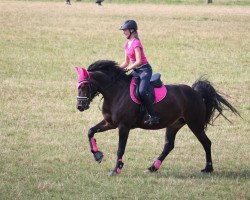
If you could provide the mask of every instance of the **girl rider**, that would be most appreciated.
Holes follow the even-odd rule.
[[[152,69],[145,56],[143,47],[139,39],[137,31],[137,25],[135,21],[133,20],[127,20],[121,25],[120,30],[123,30],[123,32],[127,39],[127,41],[124,46],[125,50],[125,60],[120,66],[121,68],[125,68],[128,70],[133,70],[132,75],[136,77],[139,77],[140,79],[139,91],[142,102],[145,106],[148,112],[148,117],[146,121],[143,123],[150,125],[154,125],[159,123],[159,117],[156,116],[154,111],[153,104],[149,98],[149,95],[147,90],[149,86],[150,82],[150,79],[152,75]],[[131,61],[131,65],[129,66],[130,61]]]

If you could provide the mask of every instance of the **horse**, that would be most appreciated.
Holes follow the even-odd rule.
[[[132,78],[132,74],[127,74],[125,70],[119,67],[115,61],[109,60],[98,60],[90,65],[88,69],[76,67],[78,74],[78,84],[77,82],[78,93],[76,106],[79,111],[82,112],[88,109],[92,100],[100,93],[104,98],[102,108],[103,119],[97,124],[89,129],[88,133],[88,137],[91,151],[96,161],[100,164],[103,158],[103,152],[99,150],[96,141],[94,137],[95,133],[118,128],[119,138],[116,165],[109,173],[110,176],[120,174],[124,164],[122,157],[123,157],[129,133],[131,129],[139,128],[149,130],[166,129],[165,138],[165,143],[162,152],[147,170],[149,172],[155,172],[160,169],[163,162],[166,157],[174,147],[175,138],[177,133],[184,125],[188,126],[204,148],[206,156],[205,168],[200,171],[204,173],[210,173],[214,171],[211,154],[211,142],[205,132],[207,128],[208,124],[212,124],[215,119],[220,115],[229,121],[222,112],[226,109],[230,109],[235,115],[240,115],[238,111],[223,97],[218,93],[207,79],[198,79],[191,87],[185,84],[165,85],[168,94],[159,102],[154,105],[155,112],[160,119],[160,123],[151,126],[144,123],[147,114],[142,112],[141,106],[132,101],[130,95],[130,85]],[[218,113],[217,117],[214,116],[216,109]]]

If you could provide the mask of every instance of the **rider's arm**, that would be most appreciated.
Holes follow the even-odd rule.
[[[126,54],[126,51],[125,54],[125,61],[119,66],[122,68],[126,68],[129,64],[129,58]]]
[[[135,50],[136,60],[131,66],[127,67],[127,70],[131,70],[136,68],[140,66],[141,66],[142,62],[141,55],[141,51],[140,47],[136,47]]]

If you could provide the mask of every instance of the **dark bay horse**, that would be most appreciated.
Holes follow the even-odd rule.
[[[118,147],[116,165],[109,175],[115,175],[120,173],[124,164],[122,160],[130,130],[136,128],[149,129],[153,130],[166,128],[165,144],[162,152],[154,163],[147,170],[151,172],[157,171],[166,157],[174,147],[174,143],[176,134],[180,128],[187,124],[188,126],[195,135],[202,145],[206,154],[206,163],[205,168],[200,171],[207,173],[213,172],[211,153],[211,142],[205,133],[207,126],[213,121],[215,110],[221,115],[227,119],[222,113],[224,109],[229,108],[235,114],[240,115],[238,111],[224,98],[220,95],[216,91],[209,81],[205,80],[198,80],[191,87],[186,85],[164,85],[167,89],[167,95],[162,101],[154,105],[155,110],[160,119],[160,123],[156,125],[152,126],[144,124],[145,116],[140,115],[140,106],[132,101],[130,97],[130,84],[132,76],[126,74],[114,61],[102,60],[94,63],[89,66],[88,70],[76,67],[78,74],[78,86],[77,109],[81,112],[89,108],[90,103],[98,93],[102,93],[104,100],[102,108],[103,120],[91,128],[88,133],[91,151],[96,161],[100,163],[103,157],[103,153],[98,148],[94,137],[95,133],[118,128],[119,134],[119,143]]]

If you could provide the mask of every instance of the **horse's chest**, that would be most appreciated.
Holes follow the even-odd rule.
[[[118,125],[126,116],[125,112],[123,111],[125,110],[119,109],[110,109],[109,111],[103,112],[104,119],[111,124]]]

